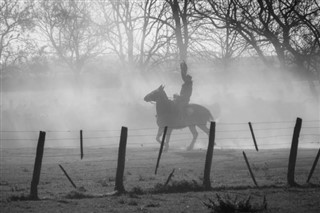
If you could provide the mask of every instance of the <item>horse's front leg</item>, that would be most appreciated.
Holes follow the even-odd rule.
[[[167,130],[165,141],[164,148],[164,152],[167,152],[169,149],[169,143],[172,131],[171,127],[170,129],[169,127]]]
[[[198,133],[196,129],[195,125],[191,125],[193,126],[189,126],[189,128],[193,136],[192,142],[190,144],[187,149],[189,151],[193,149],[194,147],[194,145],[198,136]]]
[[[159,141],[157,142],[161,144],[161,139],[160,139],[164,131],[164,128],[160,127],[158,128],[158,132],[156,138],[156,140]]]

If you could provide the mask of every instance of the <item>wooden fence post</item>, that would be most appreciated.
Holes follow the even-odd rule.
[[[254,175],[252,171],[248,160],[246,155],[244,151],[243,150],[243,155],[247,166],[251,177],[255,185],[258,187],[258,185],[255,179]]]
[[[120,140],[119,144],[118,155],[117,170],[116,175],[115,190],[119,192],[120,193],[125,192],[125,189],[123,183],[123,178],[125,166],[126,145],[127,143],[127,134],[128,130],[127,127],[122,127],[121,132]]]
[[[297,117],[296,122],[294,129],[291,147],[289,158],[288,169],[287,177],[287,181],[288,185],[292,186],[296,186],[297,184],[294,179],[295,169],[296,160],[298,148],[299,137],[302,124],[302,119]]]
[[[312,167],[308,176],[308,178],[306,182],[309,183],[309,182],[311,178],[315,168],[319,159],[320,153],[320,147],[317,154],[317,155],[312,166]]]
[[[70,177],[62,166],[62,165],[59,164],[59,166],[65,175],[73,186],[74,188],[78,188],[76,186]]]
[[[161,143],[158,156],[157,161],[156,167],[155,170],[155,174],[157,174],[157,171],[159,164],[163,149],[164,144],[167,131],[167,126],[165,126],[163,134]]]
[[[173,176],[173,175],[175,171],[175,169],[173,169],[171,173],[169,175],[167,179],[165,184],[163,185],[166,186],[167,186],[169,182]]]
[[[256,140],[252,126],[251,122],[248,122],[251,133],[255,147],[256,151],[259,151],[258,148]]]
[[[83,158],[83,154],[84,156],[83,151],[83,132],[84,131],[80,130],[80,153],[81,161]]]
[[[215,139],[215,128],[216,124],[215,122],[211,122],[210,126],[209,139],[207,151],[206,156],[205,166],[204,173],[203,185],[206,189],[210,189],[211,187],[210,175],[211,171],[212,160],[214,147]]]
[[[36,153],[35,163],[34,165],[33,176],[31,184],[30,195],[30,199],[34,199],[35,200],[39,199],[38,196],[38,188],[37,188],[39,183],[41,170],[42,162],[44,147],[46,132],[40,131],[39,136]]]

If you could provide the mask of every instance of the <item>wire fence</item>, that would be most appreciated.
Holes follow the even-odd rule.
[[[212,180],[214,186],[224,186],[253,185],[250,176],[241,152],[245,150],[258,183],[267,185],[286,184],[286,174],[288,166],[288,159],[295,121],[278,121],[276,122],[251,122],[259,153],[256,150],[248,123],[217,123],[212,169]],[[84,158],[80,159],[80,130],[56,130],[46,131],[45,148],[42,163],[40,185],[48,195],[63,193],[72,187],[60,169],[58,165],[63,165],[77,185],[100,192],[114,189],[115,173],[117,168],[118,146],[120,138],[120,130],[87,130],[82,130],[83,150]],[[192,138],[192,134],[186,130],[174,131],[171,136],[169,152],[163,153],[160,163],[159,174],[155,176],[154,172],[160,145],[156,142],[157,128],[129,128],[125,169],[126,185],[132,187],[139,185],[146,187],[151,187],[155,184],[165,180],[172,169],[176,169],[174,180],[202,180],[208,135],[199,132],[198,142],[194,151],[188,152],[184,151]],[[19,192],[25,192],[29,190],[33,172],[33,167],[38,138],[38,131],[30,130],[1,130],[1,160],[0,169],[1,177],[0,182],[1,190],[8,194]],[[320,146],[320,120],[303,121],[299,141],[299,150],[296,167],[296,177],[298,181],[304,182]],[[313,177],[314,182],[320,183],[320,172],[317,168]]]

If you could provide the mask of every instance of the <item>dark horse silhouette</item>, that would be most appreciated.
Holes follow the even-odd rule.
[[[156,102],[157,124],[159,128],[157,134],[156,139],[160,144],[160,138],[164,130],[164,126],[168,126],[167,132],[164,150],[167,151],[169,148],[169,142],[171,134],[173,129],[182,129],[188,126],[193,136],[193,138],[187,150],[192,150],[196,141],[198,134],[196,127],[197,126],[206,133],[209,134],[209,130],[206,125],[208,122],[213,120],[213,116],[211,114],[209,110],[202,106],[197,104],[188,104],[184,112],[179,112],[179,108],[176,103],[169,99],[166,94],[164,90],[164,86],[161,85],[159,88],[146,95],[144,99],[147,102]]]

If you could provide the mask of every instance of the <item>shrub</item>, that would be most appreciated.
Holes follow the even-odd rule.
[[[8,198],[7,201],[23,201],[32,200],[29,195],[22,194],[20,195],[13,195]]]
[[[74,190],[70,192],[65,196],[68,199],[79,199],[88,198],[92,198],[95,196],[86,193],[82,191],[78,190]]]
[[[101,179],[96,182],[100,184],[101,184],[102,187],[108,187],[110,185],[106,179]]]
[[[162,184],[159,183],[155,185],[154,189],[150,190],[154,193],[177,193],[193,191],[203,191],[204,189],[202,185],[200,185],[194,180],[190,182],[190,181],[183,180],[181,181],[174,181],[170,184],[166,185]]]
[[[228,195],[226,195],[223,199],[220,195],[216,194],[216,201],[209,199],[209,202],[203,202],[204,205],[208,207],[211,211],[213,213],[227,213],[248,212],[262,212],[267,209],[267,204],[265,196],[262,204],[254,205],[251,204],[251,196],[249,196],[245,199],[238,201],[238,196],[233,199]]]
[[[136,187],[132,188],[132,190],[128,193],[131,194],[140,195],[144,194],[144,191],[140,188],[142,187]]]

